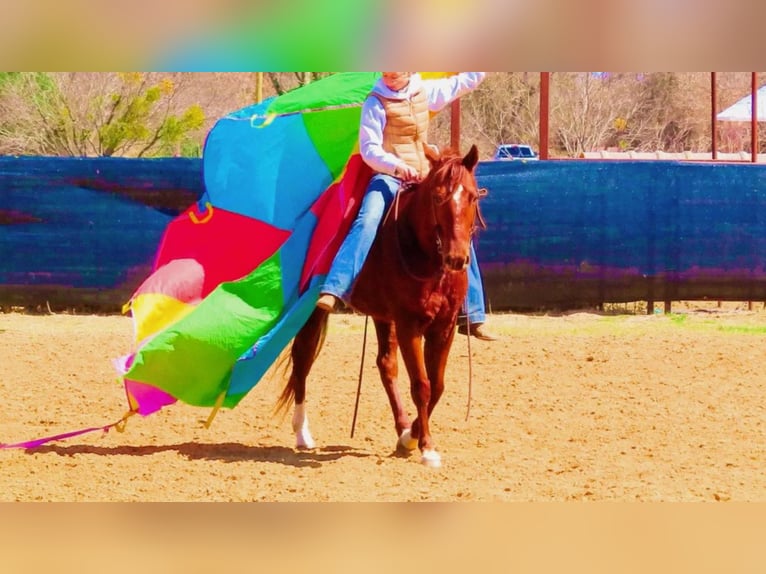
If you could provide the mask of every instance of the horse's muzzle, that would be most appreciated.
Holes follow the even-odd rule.
[[[469,266],[470,257],[468,256],[461,257],[447,256],[444,261],[444,266],[447,270],[452,271],[464,271]]]

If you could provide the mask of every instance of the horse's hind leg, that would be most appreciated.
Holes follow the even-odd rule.
[[[321,340],[326,328],[328,313],[321,309],[316,309],[295,337],[291,349],[292,368],[288,382],[280,400],[281,404],[286,404],[290,399],[294,399],[295,405],[292,421],[292,427],[296,437],[296,447],[300,449],[310,449],[315,447],[315,443],[309,428],[305,402],[306,380],[317,356]]]
[[[393,414],[396,432],[398,437],[398,446],[407,450],[413,450],[417,445],[417,440],[412,438],[410,420],[403,406],[398,390],[397,381],[398,371],[397,354],[398,346],[395,329],[392,323],[376,320],[375,325],[378,344],[377,365],[382,383],[388,398]]]

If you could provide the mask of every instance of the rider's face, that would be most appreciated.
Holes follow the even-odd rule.
[[[383,82],[387,87],[393,91],[398,91],[408,86],[412,72],[382,72],[382,78]]]

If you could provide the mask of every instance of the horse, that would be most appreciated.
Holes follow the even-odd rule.
[[[376,364],[392,410],[398,440],[396,449],[409,453],[419,446],[422,464],[433,468],[441,466],[441,456],[435,448],[428,421],[444,390],[447,359],[453,341],[458,314],[466,296],[470,245],[477,226],[485,227],[478,203],[487,191],[478,188],[474,173],[478,160],[478,150],[474,144],[465,156],[446,150],[443,154],[428,148],[427,157],[431,165],[428,175],[418,184],[400,189],[380,227],[369,254],[351,292],[348,303],[353,310],[371,317],[375,325],[378,347]],[[305,404],[306,379],[321,347],[328,320],[328,311],[316,308],[294,339],[290,352],[291,372],[278,402],[280,409],[295,403],[292,423],[298,449],[309,449],[315,446],[309,427]],[[410,392],[418,414],[412,424],[400,399],[397,382],[398,369],[397,354],[399,348],[410,380]],[[381,277],[386,287],[381,289]]]

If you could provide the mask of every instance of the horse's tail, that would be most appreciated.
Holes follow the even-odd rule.
[[[294,385],[295,381],[295,377],[291,372],[287,382],[278,399],[274,409],[274,414],[284,416],[290,407],[294,404],[295,396],[295,389]],[[287,354],[282,360],[284,363],[284,372],[286,373],[292,365],[292,359],[291,354]],[[281,369],[282,365],[280,364],[279,368]]]
[[[285,414],[289,408],[294,404],[296,395],[296,385],[302,376],[303,391],[305,395],[305,381],[311,366],[319,355],[326,339],[327,329],[327,314],[324,314],[319,322],[312,321],[314,314],[299,332],[294,339],[289,352],[278,361],[277,369],[284,369],[284,373],[290,372],[285,385],[278,399],[274,410],[275,414]],[[313,344],[313,352],[307,353]],[[296,367],[300,372],[296,374]]]
[[[288,377],[292,364],[291,348],[282,352],[275,363],[275,371],[280,372],[283,379],[288,379],[288,381],[281,393],[274,408],[273,415],[281,414],[283,415],[294,400],[294,389]]]

